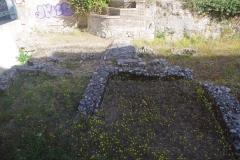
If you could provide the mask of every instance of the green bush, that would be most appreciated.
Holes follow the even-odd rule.
[[[165,39],[166,37],[166,33],[164,32],[155,32],[155,37],[162,39]]]
[[[193,10],[194,11],[200,12],[200,13],[204,14],[208,13],[216,15],[220,17],[221,18],[225,18],[227,17],[236,15],[239,10],[240,12],[240,0],[184,0],[186,3],[187,7]]]
[[[69,0],[68,2],[73,10],[75,11],[75,13],[83,15],[83,14],[92,13],[101,13],[103,7],[106,7],[109,2],[109,0]]]
[[[27,53],[29,52],[25,52],[21,49],[19,49],[19,56],[15,58],[17,58],[17,61],[19,61],[21,65],[24,65],[28,60],[31,56]]]

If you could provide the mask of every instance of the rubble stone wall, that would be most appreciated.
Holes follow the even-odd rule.
[[[208,82],[199,82],[200,86],[201,84],[202,86],[205,91],[207,96],[211,102],[213,102],[214,107],[215,115],[224,131],[226,136],[234,151],[235,155],[239,160],[240,156],[240,104],[238,100],[230,93],[231,89],[223,86],[214,85]]]
[[[14,66],[11,68],[1,73],[0,74],[0,95],[3,94],[5,94],[8,90],[13,84],[16,80],[22,76],[32,76],[47,75],[53,77],[58,77],[65,78],[63,77],[70,78],[74,78],[74,74],[70,71],[68,70],[64,70],[54,69],[50,66],[44,65],[46,64],[34,63],[33,66]]]

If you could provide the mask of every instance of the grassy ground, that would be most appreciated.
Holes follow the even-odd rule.
[[[68,157],[74,157],[77,153],[79,149],[74,146],[78,143],[76,140],[81,132],[77,129],[80,124],[81,126],[81,119],[77,112],[77,103],[83,94],[90,77],[84,77],[75,80],[50,78],[46,77],[23,77],[15,83],[8,93],[0,98],[0,159],[72,159]]]
[[[177,65],[182,67],[186,67],[192,69],[195,75],[197,80],[204,81],[208,81],[216,84],[223,85],[230,87],[234,90],[234,95],[235,93],[240,100],[240,64],[239,66],[240,58],[240,38],[234,38],[225,36],[217,39],[206,39],[200,36],[198,37],[184,38],[180,40],[174,41],[169,42],[163,38],[158,38],[153,41],[138,40],[132,41],[137,48],[145,45],[149,46],[156,51],[156,55],[146,53],[142,55],[143,59],[147,60],[155,58],[164,58],[172,65]],[[189,48],[197,50],[196,56],[182,56],[174,55],[174,50],[182,49],[183,48]]]
[[[175,80],[171,81],[154,81],[156,80],[141,81],[141,79],[134,81],[130,78],[115,77],[110,82],[103,105],[98,114],[93,117],[86,117],[77,111],[77,104],[87,84],[90,77],[83,77],[77,80],[59,79],[55,79],[44,77],[26,77],[19,80],[11,89],[8,94],[2,97],[0,102],[1,110],[1,123],[0,127],[1,145],[1,159],[209,159],[234,159],[232,152],[227,143],[220,127],[214,118],[212,110],[209,104],[203,95],[203,91],[192,81]]]
[[[77,105],[89,81],[91,73],[79,75],[77,79],[59,79],[44,77],[23,77],[19,79],[6,95],[0,97],[0,159],[125,159],[233,159],[232,152],[223,136],[222,131],[214,117],[209,104],[203,94],[202,90],[192,81],[135,81],[118,77],[111,81],[107,90],[103,105],[99,113],[93,117],[86,117],[77,111]],[[217,39],[206,39],[199,37],[193,37],[171,42],[158,38],[151,42],[136,39],[133,43],[137,48],[146,44],[158,52],[154,55],[146,53],[141,55],[146,61],[161,57],[167,59],[171,65],[191,68],[196,76],[195,80],[208,81],[230,87],[237,98],[240,100],[240,67],[237,62],[240,62],[240,39],[236,38],[224,37]],[[196,56],[174,56],[171,51],[173,48],[180,49],[185,47],[198,50]],[[76,61],[68,60],[65,67],[72,70],[78,70],[83,63],[75,65]],[[90,61],[83,65],[89,66]],[[85,73],[82,67],[80,73]]]

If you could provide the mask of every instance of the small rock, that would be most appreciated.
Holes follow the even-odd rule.
[[[231,129],[230,132],[233,133],[237,133],[237,130],[235,129]]]
[[[240,67],[240,62],[237,62],[239,69]]]
[[[152,65],[156,65],[159,64],[159,60],[157,59],[155,59],[151,61]]]
[[[42,136],[42,133],[39,133],[35,136],[40,136],[38,137]]]
[[[230,92],[232,90],[229,88],[224,89],[227,91],[225,92]]]
[[[27,66],[33,66],[34,65],[32,61],[28,60],[27,62]]]
[[[197,52],[196,50],[190,48],[186,48],[180,49],[173,48],[171,49],[173,54],[175,55],[184,56],[195,56]]]
[[[140,53],[147,53],[154,54],[154,50],[151,48],[147,46],[143,46],[137,49],[137,51],[138,55]]]
[[[168,64],[167,60],[160,58],[159,62],[161,66],[162,64],[162,67],[167,67],[168,65]]]
[[[84,54],[82,56],[81,54],[81,59],[84,60],[88,57],[86,56],[88,55]]]
[[[140,67],[144,67],[147,66],[146,62],[138,62],[138,66]]]

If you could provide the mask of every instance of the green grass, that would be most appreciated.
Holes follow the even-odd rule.
[[[17,61],[22,65],[24,65],[26,62],[27,64],[27,62],[31,56],[31,54],[30,56],[28,52],[24,52],[20,47],[19,52],[19,56],[16,57]]]
[[[0,151],[0,159],[72,159],[77,154],[76,149],[77,139],[80,134],[78,129],[79,123],[85,125],[81,121],[81,117],[77,112],[77,103],[80,99],[89,80],[89,77],[83,77],[77,80],[62,79],[58,79],[43,77],[21,77],[5,96],[0,97]]]
[[[192,69],[198,80],[204,81],[204,80],[223,85],[229,85],[240,82],[240,68],[236,62],[240,62],[240,38],[223,37],[216,39],[207,39],[200,36],[195,36],[197,37],[183,38],[183,39],[170,42],[163,39],[157,38],[153,41],[146,41],[142,39],[133,41],[136,48],[146,45],[154,49],[157,54],[149,56],[149,54],[143,58],[147,61],[154,58],[166,58],[170,65],[178,65],[182,67],[186,67]],[[190,48],[196,50],[197,52],[196,56],[178,56],[174,55],[174,50],[182,49],[183,48]]]
[[[153,80],[143,81],[140,79],[134,80],[125,76],[120,78],[116,77],[110,82],[103,105],[98,114],[92,117],[85,117],[82,113],[77,111],[77,104],[89,80],[89,76],[74,80],[66,79],[59,79],[43,77],[25,77],[16,82],[14,86],[10,89],[9,93],[1,97],[0,125],[1,159],[160,159],[217,159],[221,158],[228,159],[234,159],[230,148],[229,148],[222,131],[215,119],[210,105],[204,96],[201,88],[192,81],[175,80],[171,81],[157,81]]]

